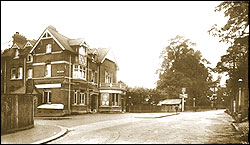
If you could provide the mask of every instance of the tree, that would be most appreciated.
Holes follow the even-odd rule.
[[[220,42],[228,42],[232,45],[228,49],[226,54],[222,56],[220,61],[217,64],[215,71],[220,73],[227,72],[227,75],[229,75],[229,79],[227,81],[227,87],[228,93],[231,97],[235,96],[237,91],[238,85],[238,79],[241,78],[244,80],[242,84],[248,88],[248,66],[249,46],[248,42],[249,38],[249,25],[248,18],[249,8],[248,10],[249,5],[249,1],[227,1],[223,2],[215,8],[215,11],[224,11],[224,16],[229,18],[227,22],[223,27],[219,28],[216,24],[209,30],[209,34],[219,37],[221,39]]]
[[[209,89],[209,82],[212,78],[211,74],[209,73],[209,69],[205,67],[204,63],[210,63],[206,59],[202,59],[201,51],[196,51],[191,47],[196,44],[187,39],[181,36],[176,36],[175,38],[168,40],[170,41],[169,46],[165,47],[162,51],[160,57],[162,61],[161,69],[156,72],[159,73],[159,79],[157,82],[157,88],[165,93],[165,98],[179,98],[179,94],[180,94],[183,87],[187,88],[188,97],[187,102],[188,105],[192,105],[192,98],[195,97],[197,101],[197,105],[204,105],[203,103],[207,101],[207,93]]]

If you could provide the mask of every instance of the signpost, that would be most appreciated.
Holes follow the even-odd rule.
[[[180,94],[180,98],[182,98],[182,112],[184,112],[184,104],[185,98],[189,97],[187,95],[186,93],[185,95],[186,89],[187,88],[182,88],[182,94]]]

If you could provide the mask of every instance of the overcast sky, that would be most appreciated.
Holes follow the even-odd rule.
[[[110,48],[113,50],[120,69],[118,72],[118,80],[121,80],[131,87],[136,86],[150,88],[155,88],[158,77],[154,72],[160,67],[160,63],[159,55],[163,48],[167,46],[169,39],[173,38],[177,35],[181,35],[198,45],[194,48],[201,51],[203,57],[212,63],[209,67],[215,67],[221,56],[225,54],[228,45],[224,43],[219,43],[219,38],[213,37],[207,33],[213,24],[224,25],[228,19],[224,17],[224,12],[214,12],[215,7],[221,3],[221,1],[203,1],[199,2],[195,1],[135,1],[85,1],[81,2],[57,1],[51,2],[47,1],[29,2],[9,1],[1,2],[1,50],[7,47],[7,42],[11,40],[14,33],[18,32],[23,35],[28,39],[37,39],[48,25],[52,25],[62,34],[72,39],[77,38],[84,38],[89,45],[94,48],[103,47]],[[226,81],[224,77],[222,84]]]

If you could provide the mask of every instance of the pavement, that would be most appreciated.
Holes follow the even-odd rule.
[[[233,122],[232,124],[235,129],[242,134],[241,137],[242,143],[245,144],[249,144],[249,137],[248,139],[249,131],[249,120],[246,120],[246,121],[238,123],[237,122]]]
[[[74,124],[72,121],[76,121],[78,122],[80,121],[76,118],[83,117],[83,116],[77,115],[71,115],[73,116],[63,117],[35,117],[35,119],[40,121],[35,121],[34,127],[30,129],[19,131],[12,133],[1,135],[1,144],[42,144],[47,143],[56,139],[66,134],[68,130],[67,128],[69,128],[66,126],[60,126],[52,124],[48,125],[45,124],[47,123],[43,123],[42,120],[62,120],[63,122],[66,120],[71,120],[70,122]],[[139,113],[132,114],[134,113],[128,113],[127,115],[134,118],[159,118],[174,115],[176,115],[176,113]],[[109,118],[110,121],[110,119],[109,114],[86,114],[85,116],[84,114],[84,121],[86,121],[82,124],[90,124],[95,122],[109,120],[104,118],[104,116],[108,116],[105,118]],[[40,123],[35,123],[38,122]]]
[[[3,135],[1,135],[1,144],[40,144],[48,142],[57,138],[61,136],[67,132],[67,129],[65,128],[53,125],[44,125],[34,124],[34,127],[30,129],[20,131]]]

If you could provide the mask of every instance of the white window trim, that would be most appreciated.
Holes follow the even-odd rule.
[[[33,62],[33,58],[32,54],[28,54],[27,59],[28,60],[27,63]],[[29,60],[29,57],[31,57],[31,60]]]
[[[18,59],[20,54],[19,50],[17,49],[16,48],[15,55],[14,59]]]
[[[74,96],[74,105],[77,105],[77,97],[78,95],[76,90],[75,89]]]
[[[15,79],[22,79],[23,77],[23,68],[22,67],[18,67],[17,72],[17,78]],[[19,77],[19,71],[21,68],[20,75]]]
[[[85,98],[86,100],[86,96],[85,93],[81,92],[80,95],[80,105],[86,105]]]
[[[50,66],[50,73],[45,74],[46,75],[43,77],[48,78],[52,77],[52,65],[50,64],[46,64],[45,67],[45,73],[46,73],[47,69],[47,66],[51,65]],[[49,74],[51,75],[48,75]]]
[[[51,93],[50,89],[48,92],[47,90],[43,92],[43,103],[49,104],[52,103],[48,101],[51,100],[51,96],[48,94],[52,94]],[[45,93],[47,93],[47,102],[44,102]],[[50,99],[49,100],[49,98],[50,98]]]
[[[52,44],[51,44],[50,43],[46,45],[46,52],[44,53],[49,54],[49,53],[52,53]],[[50,48],[48,49],[48,46],[50,46]],[[48,51],[49,50],[49,51]]]
[[[79,79],[86,80],[86,78],[87,74],[86,76],[87,71],[86,67],[80,65],[78,65],[74,64],[73,67],[73,79]],[[84,76],[83,78],[83,73],[82,75],[83,71],[85,75]],[[80,66],[83,68],[81,69],[80,70]],[[77,68],[74,67],[77,66]],[[74,70],[77,69],[77,71]],[[82,72],[80,71],[82,70]]]
[[[28,74],[27,78],[30,79],[32,79],[33,75],[33,69],[28,69]],[[31,71],[31,75],[30,77],[30,73]]]
[[[13,77],[12,73],[13,75],[13,70],[17,71],[16,70],[16,68],[11,68],[11,76],[10,74],[11,80],[15,80],[17,76],[16,77],[16,73],[14,74],[15,76],[13,78],[12,75]]]

